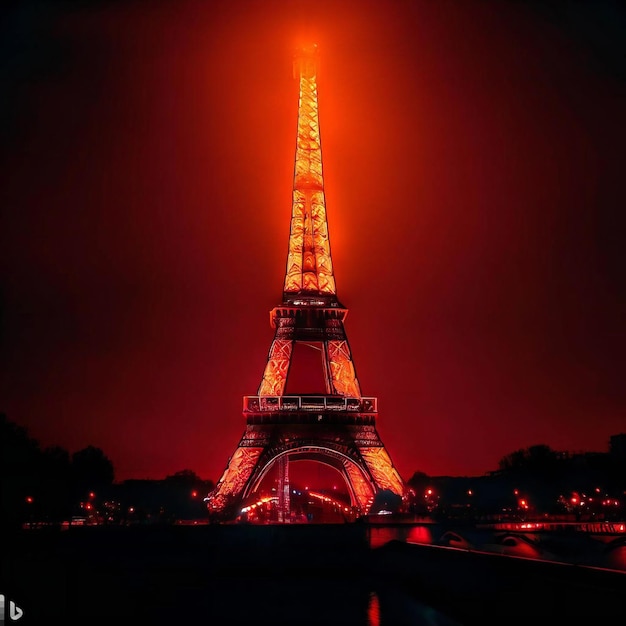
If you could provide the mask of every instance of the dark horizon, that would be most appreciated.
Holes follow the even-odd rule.
[[[6,414],[0,413],[2,428],[8,427],[10,434],[16,428],[42,453],[53,452],[58,459],[60,450],[67,453],[68,462],[76,454],[80,454],[92,449],[102,454],[102,458],[111,464],[113,475],[113,484],[136,481],[163,481],[179,475],[191,473],[199,481],[215,485],[220,476],[204,476],[197,473],[193,467],[181,467],[174,471],[162,476],[148,476],[125,478],[119,478],[115,471],[115,466],[106,451],[89,443],[79,450],[67,450],[58,444],[52,443],[44,447],[30,432],[28,428],[13,421]],[[418,467],[402,478],[407,482],[421,474],[433,479],[451,478],[470,479],[485,477],[501,471],[502,465],[520,453],[528,454],[534,448],[544,448],[562,458],[600,454],[608,456],[612,455],[621,458],[624,454],[624,447],[626,443],[626,432],[611,435],[606,449],[601,451],[583,450],[554,450],[545,444],[537,443],[525,448],[511,450],[501,456],[496,467],[477,475],[454,475],[450,474],[430,475],[424,472]],[[309,483],[315,488],[330,489],[333,484],[343,493],[346,487],[339,473],[335,470],[313,461],[291,461],[297,468],[290,471],[295,478],[292,482],[302,487]],[[5,437],[10,443],[13,436]],[[271,471],[267,479],[272,477]]]
[[[297,104],[290,57],[301,40],[317,40],[320,53],[320,119],[330,238],[339,298],[350,311],[345,325],[364,394],[379,397],[378,431],[400,474],[473,476],[492,471],[505,454],[540,443],[562,451],[606,452],[610,437],[625,430],[625,265],[619,226],[624,199],[625,96],[624,9],[617,3],[501,2],[319,2],[313,14],[306,2],[137,2],[14,3],[5,13],[1,75],[7,96],[1,110],[2,169],[0,410],[42,443],[74,451],[94,444],[110,457],[121,479],[169,475],[186,467],[217,482],[243,430],[242,397],[257,392],[272,335],[267,312],[279,303],[287,251]]]

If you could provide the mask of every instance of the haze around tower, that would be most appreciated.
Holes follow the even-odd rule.
[[[338,298],[351,310],[346,323],[363,393],[380,399],[378,428],[401,474],[474,475],[495,469],[502,455],[539,442],[560,450],[606,451],[610,435],[625,431],[624,353],[625,276],[619,217],[624,203],[625,89],[624,10],[617,2],[320,2],[315,4],[247,1],[202,3],[188,1],[13,3],[3,13],[2,167],[0,409],[45,445],[59,444],[73,451],[91,443],[102,448],[115,464],[117,478],[162,477],[185,468],[216,480],[230,449],[243,430],[242,397],[256,389],[272,335],[267,316],[282,294],[288,236],[296,120],[292,58],[297,45],[315,40],[320,54],[320,117],[327,210]]]

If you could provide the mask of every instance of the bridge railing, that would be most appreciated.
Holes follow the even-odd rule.
[[[352,398],[340,396],[243,396],[243,411],[252,413],[261,412],[290,411],[348,411],[358,413],[377,413],[377,398],[371,397]]]
[[[582,532],[592,534],[626,534],[626,522],[620,522],[601,521],[589,522],[562,522],[540,521],[526,521],[524,522],[498,522],[490,524],[482,524],[478,526],[484,528],[489,528],[500,531],[504,530],[511,531],[560,531],[565,530]]]

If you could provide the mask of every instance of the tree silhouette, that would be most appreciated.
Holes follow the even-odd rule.
[[[175,482],[179,483],[192,485],[196,483],[202,482],[195,472],[189,469],[184,469],[174,473],[174,474],[166,477],[165,481]]]
[[[18,525],[24,520],[34,515],[40,504],[39,499],[40,491],[40,468],[39,464],[40,450],[37,441],[29,437],[27,430],[8,420],[6,414],[0,413],[0,438],[2,465],[2,471],[0,495],[1,499],[3,521],[12,526]]]
[[[45,518],[50,521],[61,521],[67,518],[71,511],[72,492],[71,485],[71,465],[69,451],[59,446],[49,446],[40,453],[40,485],[41,491],[40,495],[41,507]]]
[[[71,459],[71,469],[73,482],[76,490],[75,494],[79,497],[83,497],[90,491],[109,487],[113,484],[114,478],[114,469],[113,464],[101,449],[90,445],[74,453]]]
[[[537,444],[524,449],[517,450],[507,455],[500,460],[499,464],[499,468],[504,471],[510,471],[519,470],[535,472],[544,472],[554,467],[559,459],[558,453],[551,449],[548,445],[542,444]]]

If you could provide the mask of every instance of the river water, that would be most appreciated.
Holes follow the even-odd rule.
[[[482,555],[432,546],[434,527],[367,527],[356,524],[341,525],[173,527],[77,528],[65,532],[23,531],[6,541],[2,562],[2,591],[7,603],[12,600],[25,611],[19,625],[59,623],[63,624],[120,623],[234,626],[240,625],[383,626],[461,626],[503,624],[511,606],[516,606],[516,613],[532,620],[539,602],[567,617],[561,606],[572,598],[572,589],[581,590],[595,607],[593,618],[622,619],[617,613],[623,601],[626,585],[618,590],[615,576],[599,578],[600,573],[589,570],[595,578],[570,580],[571,572],[537,570],[532,559],[494,561]],[[578,606],[572,616],[582,615]]]

